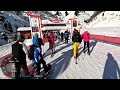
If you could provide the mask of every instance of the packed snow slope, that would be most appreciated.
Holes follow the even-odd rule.
[[[50,74],[50,79],[120,79],[120,61],[119,49],[120,51],[120,46],[117,46],[110,44],[105,43],[92,40],[90,42],[90,55],[91,56],[87,55],[87,49],[85,54],[82,52],[83,48],[83,41],[79,48],[79,55],[77,61],[78,59],[78,64],[75,64],[75,60],[73,56],[73,45],[70,41],[69,44],[63,44],[63,42],[59,44],[56,48],[56,52],[54,56],[51,58],[50,54],[49,56],[49,51],[45,58],[46,62],[52,64],[52,68]],[[101,47],[102,45],[102,49]]]

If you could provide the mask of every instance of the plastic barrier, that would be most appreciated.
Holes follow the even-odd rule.
[[[113,44],[117,44],[120,45],[120,37],[113,37],[101,35],[98,35],[90,34],[91,39],[93,39],[101,41],[108,42]]]

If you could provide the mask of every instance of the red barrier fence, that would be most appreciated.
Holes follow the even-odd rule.
[[[92,34],[90,35],[91,39],[100,40],[98,41],[103,41],[111,43],[120,45],[120,37],[114,37],[101,35],[94,35]]]

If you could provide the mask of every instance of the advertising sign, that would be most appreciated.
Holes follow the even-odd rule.
[[[39,38],[43,38],[41,27],[41,17],[37,15],[29,14],[28,14],[30,22],[31,31],[31,35],[33,39],[33,35],[36,33],[38,33],[39,37]]]

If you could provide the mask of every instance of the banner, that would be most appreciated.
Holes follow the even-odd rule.
[[[36,33],[38,33],[39,38],[43,38],[43,36],[41,28],[41,17],[37,15],[29,14],[28,14],[30,22],[31,32],[32,39],[34,35]]]

